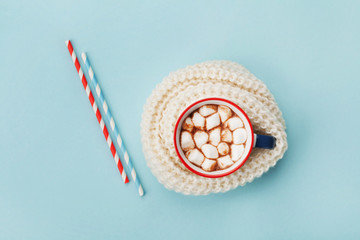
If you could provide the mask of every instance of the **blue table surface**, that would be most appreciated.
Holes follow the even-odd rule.
[[[95,1],[31,1],[19,0],[15,1],[0,1],[0,102],[2,107],[0,113],[0,239],[237,239],[360,239],[360,159],[359,155],[360,53],[360,1],[164,1],[125,1],[121,0]],[[192,64],[215,59],[231,60],[241,63],[265,83],[273,94],[286,120],[289,148],[283,159],[260,178],[247,185],[223,194],[213,194],[206,196],[187,196],[165,189],[152,174],[146,164],[141,145],[140,126],[144,103],[154,88],[168,73]],[[83,51],[87,52],[146,191],[145,198],[139,198],[133,184],[123,185],[64,43],[65,39],[71,39],[78,55]]]

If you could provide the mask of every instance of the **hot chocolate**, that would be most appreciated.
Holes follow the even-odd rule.
[[[244,152],[246,143],[248,138],[248,134],[240,117],[232,110],[228,107],[223,105],[207,104],[209,105],[204,105],[194,111],[184,120],[181,131],[180,140],[181,147],[184,152],[186,157],[190,162],[208,172],[220,170],[228,168],[241,159]]]

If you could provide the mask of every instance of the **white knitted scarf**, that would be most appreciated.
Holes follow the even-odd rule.
[[[205,195],[210,193],[225,192],[252,181],[255,177],[259,177],[277,162],[283,155],[287,148],[287,142],[285,130],[285,123],[281,113],[272,95],[263,82],[258,79],[241,65],[228,61],[209,61],[184,68],[172,73],[159,84],[147,100],[142,117],[141,130],[143,149],[147,163],[153,173],[166,188],[187,194],[200,195]],[[239,105],[247,114],[253,126],[255,133],[270,135],[276,137],[276,147],[272,150],[254,148],[246,163],[237,171],[227,176],[219,178],[207,178],[194,174],[185,167],[178,158],[173,143],[174,126],[181,112],[190,104],[200,99],[210,97],[218,97],[228,99]]]

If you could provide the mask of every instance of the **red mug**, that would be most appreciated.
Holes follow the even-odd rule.
[[[213,178],[223,177],[228,175],[234,172],[240,168],[248,159],[254,147],[269,149],[274,149],[276,140],[274,137],[270,136],[255,134],[254,133],[252,125],[247,115],[241,107],[229,100],[220,98],[206,98],[197,101],[191,104],[182,112],[177,121],[175,126],[174,133],[174,144],[176,152],[179,158],[184,165],[188,169],[194,173],[204,177]],[[235,162],[229,168],[212,171],[206,171],[189,161],[181,147],[180,142],[180,138],[182,126],[185,119],[193,112],[202,106],[207,104],[216,105],[223,105],[228,107],[241,119],[244,124],[244,127],[247,133],[247,141],[245,142],[244,151],[240,159]]]

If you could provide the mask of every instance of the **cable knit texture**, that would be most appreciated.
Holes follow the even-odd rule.
[[[282,158],[287,148],[287,142],[285,130],[285,123],[281,113],[272,95],[263,82],[258,79],[241,65],[228,61],[209,61],[184,68],[172,73],[159,84],[148,99],[144,107],[141,125],[141,130],[143,149],[147,163],[153,173],[166,188],[185,194],[204,195],[211,193],[226,192],[239,186],[243,186],[248,182],[252,182],[255,177],[259,177],[275,165],[278,160]],[[194,174],[185,167],[178,158],[173,143],[174,126],[181,112],[190,104],[200,99],[210,97],[218,97],[228,99],[239,105],[248,115],[256,133],[275,136],[277,140],[275,149],[269,150],[254,148],[247,162],[237,171],[227,176],[219,178],[207,178]]]

